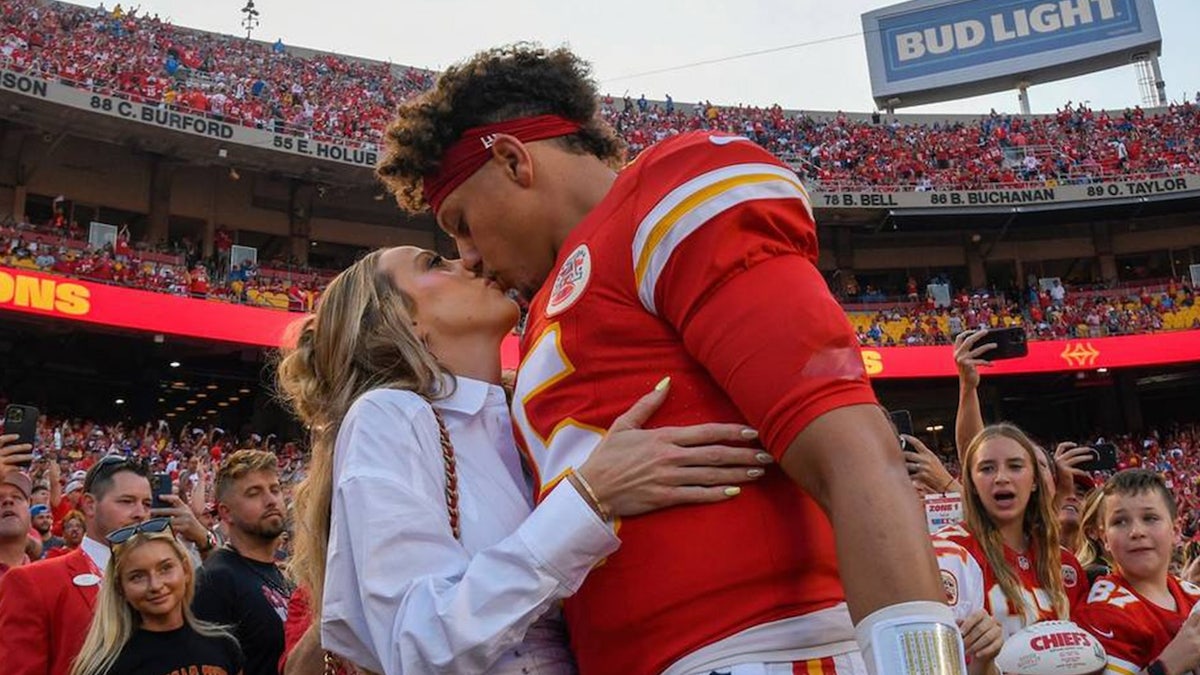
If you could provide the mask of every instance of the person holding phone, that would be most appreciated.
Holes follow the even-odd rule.
[[[195,592],[195,574],[190,557],[174,535],[168,518],[154,518],[107,534],[112,554],[104,572],[105,582],[101,587],[98,607],[79,655],[72,664],[70,675],[161,675],[165,673],[204,673],[208,675],[241,675],[244,660],[237,640],[222,627],[197,620],[189,607]]]
[[[1082,604],[1087,591],[1085,574],[1072,554],[1060,547],[1057,522],[1041,474],[1043,470],[1037,460],[1038,448],[1019,428],[1008,424],[989,425],[975,437],[964,454],[963,499],[964,521],[934,534],[934,545],[948,601],[960,620],[967,620],[982,608],[1001,625],[1004,640],[1025,626],[1040,621],[1069,618],[1072,608]],[[996,655],[990,652],[976,655],[985,660]]]

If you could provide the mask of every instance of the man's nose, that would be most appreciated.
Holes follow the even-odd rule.
[[[477,249],[469,239],[461,238],[457,238],[456,242],[459,253],[461,263],[464,269],[474,274],[479,275],[483,273],[483,261]]]

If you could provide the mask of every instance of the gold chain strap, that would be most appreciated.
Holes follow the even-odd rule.
[[[443,418],[436,408],[432,408],[438,426],[446,481],[445,496],[451,530],[456,541],[460,538],[456,458],[455,451]],[[358,672],[356,668],[327,650],[324,653],[324,675],[335,675]]]

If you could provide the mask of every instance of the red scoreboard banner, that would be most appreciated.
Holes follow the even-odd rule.
[[[0,309],[135,330],[266,347],[282,346],[288,326],[300,318],[301,314],[183,297],[58,277],[31,271],[0,267]],[[1146,335],[1029,343],[1028,357],[996,362],[987,374],[1026,374],[1157,365],[1200,361],[1200,329]],[[862,359],[871,378],[911,378],[956,377],[951,347],[863,348]],[[515,368],[518,363],[518,339],[510,336],[502,345],[502,362],[505,368]]]

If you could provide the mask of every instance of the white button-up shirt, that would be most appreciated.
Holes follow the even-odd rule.
[[[382,389],[367,393],[354,403],[342,423],[335,445],[332,514],[320,634],[324,647],[367,669],[389,675],[425,673],[574,673],[558,609],[558,601],[576,591],[591,568],[620,545],[611,527],[600,520],[567,480],[561,483],[533,510],[514,442],[506,400],[501,387],[459,377],[454,395],[433,404],[444,417],[456,453],[461,541],[452,536],[445,496],[445,469],[438,426],[428,402],[412,392]]]

